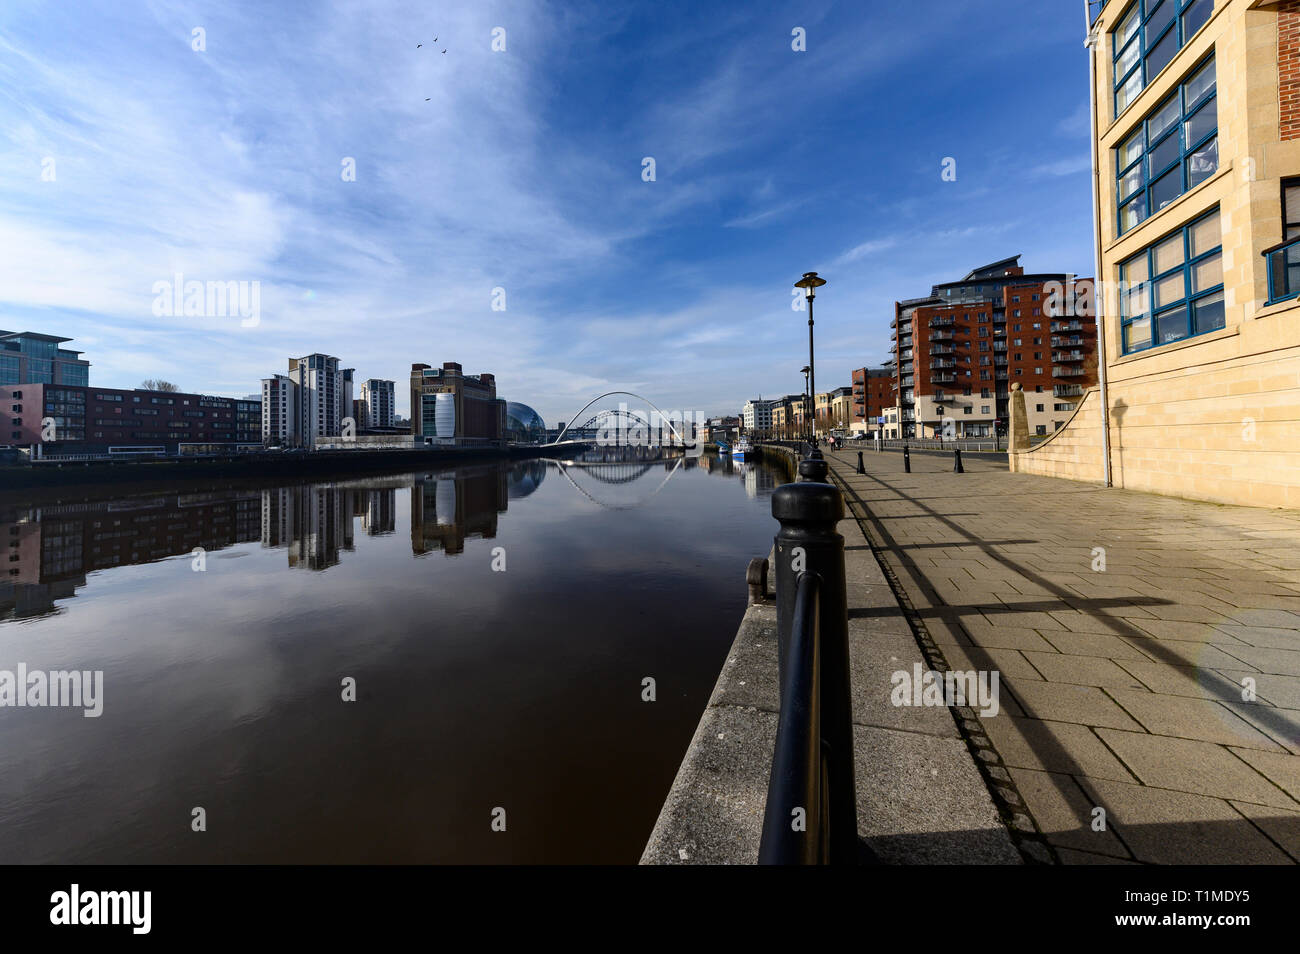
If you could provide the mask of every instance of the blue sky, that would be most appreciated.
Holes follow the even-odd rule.
[[[667,408],[734,414],[746,398],[801,390],[807,315],[791,311],[791,283],[812,269],[830,281],[817,298],[818,389],[848,383],[850,369],[885,360],[893,302],[1017,252],[1028,270],[1092,273],[1086,65],[1078,3],[1036,0],[845,3],[564,2],[215,2],[8,0],[0,10],[0,328],[65,334],[90,358],[92,384],[132,388],[145,378],[167,378],[186,390],[243,396],[295,356],[317,351],[338,355],[358,376],[396,379],[401,413],[410,362],[459,361],[468,372],[494,371],[501,396],[529,403],[554,422],[606,389],[628,388]],[[260,282],[260,323],[220,316],[155,316],[154,285],[180,272],[187,280]],[[791,50],[794,28],[806,30],[806,53]],[[956,159],[956,182],[941,178],[944,157]],[[655,158],[655,182],[643,181],[643,157]],[[505,51],[492,50],[493,28],[505,28]],[[505,311],[492,310],[493,288],[505,289]],[[355,182],[340,175],[346,158],[355,159]],[[202,28],[205,50],[193,50],[193,29]]]

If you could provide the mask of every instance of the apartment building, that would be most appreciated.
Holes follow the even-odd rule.
[[[855,432],[874,433],[881,428],[880,418],[885,416],[885,408],[895,406],[895,393],[892,386],[895,380],[893,364],[878,368],[863,368],[852,371],[852,404],[849,428]]]
[[[933,286],[928,296],[897,302],[893,322],[894,392],[897,396],[899,437],[992,437],[1006,427],[1010,384],[1020,382],[1026,393],[1031,433],[1046,435],[1065,425],[1086,387],[1096,380],[1096,323],[1078,303],[1091,295],[1092,281],[1063,273],[1025,274],[1018,255],[971,270],[962,280]]]
[[[395,382],[391,380],[379,379],[369,379],[362,383],[359,402],[359,415],[357,421],[358,427],[389,428],[393,427],[395,406],[394,402]]]
[[[506,402],[496,397],[495,376],[489,373],[465,375],[461,365],[455,362],[445,362],[441,369],[420,363],[412,364],[410,381],[411,415],[412,434],[417,443],[459,445],[498,443],[504,440],[506,425]]]
[[[741,418],[745,432],[751,436],[764,437],[770,436],[773,431],[773,408],[777,402],[760,399],[747,401],[742,410]]]
[[[1112,0],[1096,5],[1088,42],[1095,141],[1097,255],[1106,295],[1096,296],[1106,331],[1107,407],[1102,407],[1100,390],[1086,394],[1073,420],[1056,439],[1012,461],[1019,470],[1110,482],[1123,487],[1230,503],[1300,507],[1300,452],[1294,440],[1300,410],[1300,2],[1292,0]]]

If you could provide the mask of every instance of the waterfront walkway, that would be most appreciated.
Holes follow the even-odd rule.
[[[854,658],[854,694],[887,692],[878,678],[918,643],[938,668],[1000,672],[1000,712],[982,717],[966,708],[952,710],[986,783],[1024,856],[1037,858],[1041,849],[1064,863],[1288,863],[1300,860],[1300,513],[1213,505],[1006,471],[1005,458],[967,456],[964,475],[952,473],[952,455],[914,453],[909,475],[898,452],[864,451],[866,475],[856,475],[857,450],[826,454],[893,587],[849,576],[851,613],[890,620],[892,596],[899,595],[909,627],[880,626],[854,639],[873,641],[869,659]],[[909,797],[909,777],[925,774],[925,764],[903,756],[889,767],[900,776],[880,776],[881,752],[858,766],[859,803]]]

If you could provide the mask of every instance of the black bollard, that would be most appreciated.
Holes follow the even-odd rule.
[[[858,453],[857,474],[866,474],[863,459],[863,453],[860,449]]]
[[[779,683],[784,691],[788,672],[798,662],[788,659],[800,576],[809,572],[818,578],[816,589],[817,643],[812,658],[819,677],[812,682],[818,689],[810,704],[818,708],[821,743],[829,792],[822,792],[831,834],[826,859],[831,863],[857,863],[858,857],[844,550],[844,539],[836,530],[845,513],[841,491],[827,483],[805,480],[778,488],[772,498],[772,515],[781,525],[775,540],[775,588],[778,620],[777,641]],[[789,829],[790,811],[773,811],[765,816],[764,835],[773,850],[761,863],[791,863],[792,857],[781,858],[777,835]],[[810,701],[781,698],[782,718],[788,717],[787,706],[807,705]],[[774,758],[774,776],[769,791],[781,788],[780,762]],[[801,471],[814,460],[801,462]]]
[[[910,457],[910,451],[908,445],[905,443],[903,450],[903,456],[905,472],[907,473],[911,473]]]
[[[954,472],[959,474],[964,473],[964,468],[962,463],[961,452],[960,448],[954,448]]]

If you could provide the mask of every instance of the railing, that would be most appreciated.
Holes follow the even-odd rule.
[[[844,540],[835,527],[845,514],[842,496],[826,479],[829,466],[816,450],[799,464],[800,481],[778,488],[772,499],[772,513],[781,525],[775,541],[775,577],[780,710],[758,857],[759,864],[854,864],[871,855],[858,840],[850,684]]]
[[[1072,397],[1081,396],[1084,391],[1084,387],[1077,385],[1058,385],[1053,387],[1053,396],[1058,398],[1065,397]]]
[[[1083,376],[1086,369],[1074,367],[1060,367],[1054,368],[1052,373],[1053,377],[1070,377]]]
[[[1281,301],[1300,295],[1300,238],[1296,238],[1264,250],[1263,254],[1267,262],[1269,304]]]
[[[1053,362],[1071,362],[1084,360],[1085,356],[1084,352],[1080,351],[1069,351],[1067,352],[1053,352],[1052,357]]]

